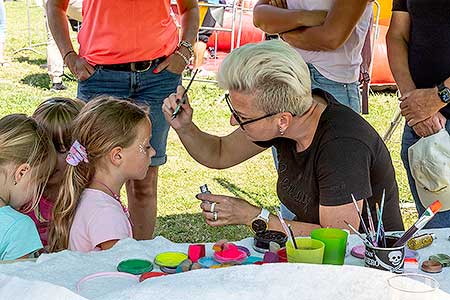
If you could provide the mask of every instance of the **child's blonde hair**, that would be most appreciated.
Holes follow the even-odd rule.
[[[23,114],[11,114],[0,119],[0,173],[5,176],[5,180],[9,175],[5,167],[11,163],[16,167],[27,162],[30,166],[30,175],[32,186],[34,186],[32,193],[32,200],[24,211],[29,211],[34,208],[37,204],[47,181],[55,166],[56,162],[56,153],[47,135],[42,127],[38,125],[35,120]]]
[[[75,100],[70,98],[58,97],[54,97],[46,100],[37,107],[32,116],[37,122],[40,125],[46,130],[54,145],[57,152],[64,152],[68,151],[71,145],[72,127],[74,119],[79,113],[85,103],[80,100]]]
[[[82,191],[89,185],[98,166],[98,162],[114,148],[119,146],[125,148],[131,145],[135,140],[137,136],[137,125],[144,120],[148,120],[148,112],[127,100],[120,100],[116,98],[107,96],[102,96],[90,102],[83,108],[74,123],[72,137],[85,147],[89,163],[81,162],[76,166],[68,165],[64,173],[64,177],[58,198],[53,209],[53,221],[50,227],[49,236],[49,251],[53,252],[67,249],[68,245],[70,229]]]
[[[32,116],[41,127],[44,128],[52,142],[57,153],[65,153],[70,149],[71,143],[73,122],[85,103],[81,100],[62,97],[53,97],[44,101],[37,107]],[[35,215],[40,222],[45,222],[49,221],[42,216],[38,204],[34,209]],[[46,192],[44,187],[44,197]]]

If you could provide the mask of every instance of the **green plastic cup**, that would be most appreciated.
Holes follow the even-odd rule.
[[[298,249],[295,249],[290,239],[286,244],[287,260],[291,263],[303,263],[318,264],[322,264],[323,257],[324,251],[325,246],[323,242],[309,238],[297,237],[295,239]]]
[[[313,239],[322,241],[325,245],[325,248],[323,260],[323,264],[343,265],[345,258],[347,241],[348,233],[344,230],[333,228],[320,228],[312,231],[311,234],[311,238]]]

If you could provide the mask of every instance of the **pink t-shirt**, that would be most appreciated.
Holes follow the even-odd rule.
[[[132,237],[132,228],[127,216],[124,212],[120,203],[115,199],[109,195],[101,191],[87,188],[82,192],[70,231],[69,238],[69,249],[82,252],[99,251],[100,249],[97,245],[104,242],[112,240],[117,240]]]
[[[34,210],[27,213],[26,214],[33,220],[36,225],[41,241],[44,247],[48,245],[48,234],[49,226],[51,221],[52,213],[52,209],[54,204],[53,201],[43,196],[39,199],[39,209],[41,216],[44,220],[39,220]]]

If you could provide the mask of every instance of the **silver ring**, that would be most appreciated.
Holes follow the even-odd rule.
[[[213,220],[216,221],[218,220],[218,212],[215,212],[214,210],[213,215]]]
[[[211,203],[210,212],[213,213],[215,212],[215,207],[216,203],[214,202]]]

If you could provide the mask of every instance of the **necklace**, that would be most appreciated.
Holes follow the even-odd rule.
[[[4,200],[1,196],[0,199],[0,203],[1,201],[0,206],[7,206],[8,205],[6,200]],[[2,204],[4,205],[1,205]]]
[[[111,193],[113,198],[118,201],[118,202],[121,206],[124,213],[127,217],[131,225],[133,225],[133,223],[131,221],[130,214],[128,209],[122,202],[120,198],[120,195],[117,194],[105,184],[103,182],[96,180],[94,180],[92,181],[102,185]]]

